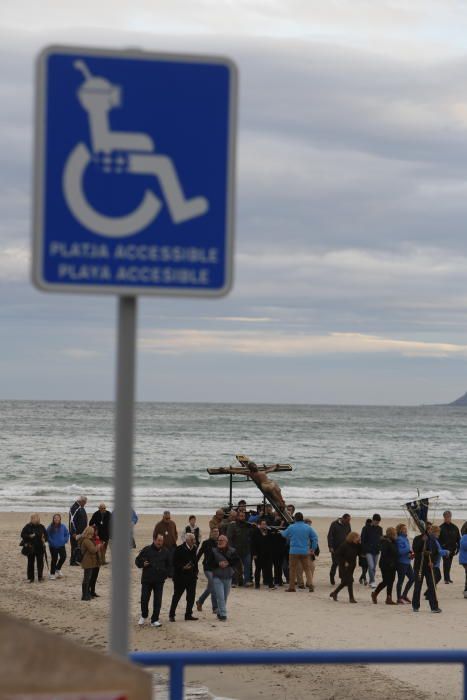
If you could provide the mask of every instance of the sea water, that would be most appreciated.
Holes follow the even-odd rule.
[[[280,484],[285,500],[293,503],[310,515],[332,515],[348,511],[356,515],[367,515],[377,511],[386,514],[401,514],[401,504],[416,497],[417,493],[438,495],[437,510],[450,507],[458,517],[467,513],[467,408],[444,406],[418,407],[375,407],[296,405],[169,403],[139,403],[136,409],[136,429],[134,460],[134,504],[138,513],[158,513],[167,508],[175,512],[209,513],[228,502],[228,476],[208,476],[207,468],[235,464],[235,454],[245,454],[258,463],[286,462],[293,466],[293,471],[279,473],[273,477]],[[102,500],[111,510],[114,439],[114,404],[104,402],[68,402],[2,401],[0,405],[0,509],[5,510],[65,510],[80,493],[88,495],[92,507]],[[243,498],[253,504],[261,500],[258,489],[251,483],[235,484],[234,501]]]

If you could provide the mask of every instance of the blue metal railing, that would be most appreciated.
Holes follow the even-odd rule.
[[[196,666],[213,665],[221,667],[228,665],[275,665],[279,664],[296,665],[312,664],[316,665],[365,664],[455,664],[463,666],[463,700],[467,700],[467,650],[453,650],[333,650],[325,651],[315,650],[279,651],[259,650],[245,651],[137,652],[130,654],[130,659],[138,664],[148,666],[167,666],[170,670],[170,700],[184,700],[184,670],[186,666]]]

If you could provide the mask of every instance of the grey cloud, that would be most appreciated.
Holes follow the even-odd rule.
[[[274,51],[257,52],[249,51],[240,59],[240,66],[255,66],[255,70],[243,70],[243,90],[248,106],[244,117],[248,124],[262,130],[266,113],[269,127],[315,144],[322,144],[328,148],[349,148],[405,160],[430,160],[434,154],[443,161],[460,159],[466,148],[457,142],[465,132],[465,126],[451,110],[456,105],[465,101],[467,94],[464,81],[465,61],[446,61],[433,65],[379,57],[353,49],[298,42],[290,53],[288,44],[275,45]],[[261,80],[256,80],[259,70],[262,74]]]
[[[241,68],[239,187],[236,281],[233,293],[221,302],[181,300],[141,300],[141,328],[185,327],[188,319],[200,330],[223,322],[205,317],[255,315],[271,318],[274,328],[314,329],[318,332],[353,330],[405,338],[414,333],[426,338],[435,335],[438,342],[457,336],[467,320],[464,265],[467,261],[465,176],[466,134],[464,60],[433,63],[384,58],[353,49],[294,41],[200,39],[177,40],[184,50],[220,51],[234,55]],[[0,257],[7,246],[29,246],[32,89],[32,54],[43,40],[40,35],[7,39],[0,53],[0,95],[7,97],[7,110],[0,116],[1,188]],[[0,283],[2,323],[25,344],[32,335],[39,347],[55,347],[49,358],[62,351],[59,367],[66,367],[66,349],[85,348],[100,354],[102,346],[113,347],[116,301],[91,297],[41,294],[30,288],[25,268],[13,284]],[[138,35],[106,36],[104,43],[138,43]],[[80,42],[98,43],[103,34],[69,33]],[[145,46],[168,48],[170,40],[144,37]],[[61,329],[48,337],[40,328],[48,323]],[[246,323],[238,319],[231,327],[242,329]],[[99,354],[96,364],[102,368],[106,365]],[[18,350],[11,340],[11,357]]]

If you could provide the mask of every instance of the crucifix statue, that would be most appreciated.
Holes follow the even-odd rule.
[[[207,470],[209,474],[219,474],[242,475],[253,481],[269,502],[274,508],[287,522],[293,521],[286,509],[286,505],[281,493],[281,490],[277,483],[269,477],[269,473],[280,471],[291,471],[293,467],[289,464],[274,464],[268,465],[264,464],[259,466],[254,462],[244,455],[236,455],[236,459],[240,464],[240,466],[233,466],[216,468]]]

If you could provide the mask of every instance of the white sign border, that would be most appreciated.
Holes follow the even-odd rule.
[[[77,46],[50,45],[44,48],[38,56],[36,64],[35,131],[34,153],[33,212],[33,231],[32,282],[41,291],[64,293],[99,294],[126,296],[165,296],[218,298],[228,294],[233,284],[234,233],[235,219],[237,106],[238,96],[238,70],[236,64],[228,57],[215,55],[175,54],[134,49],[107,49]],[[193,288],[180,288],[149,286],[145,287],[126,285],[61,284],[51,283],[43,279],[44,207],[44,184],[46,141],[46,63],[49,56],[56,53],[94,57],[100,56],[146,60],[161,60],[184,63],[205,63],[215,65],[224,64],[229,70],[230,86],[229,97],[229,122],[228,147],[226,227],[225,281],[221,289]]]

